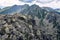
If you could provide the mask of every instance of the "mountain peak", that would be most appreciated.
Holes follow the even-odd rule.
[[[24,6],[30,6],[28,4],[24,4]]]
[[[34,4],[32,5],[30,6],[32,7],[40,7],[38,5]]]

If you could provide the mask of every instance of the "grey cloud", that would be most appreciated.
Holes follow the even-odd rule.
[[[60,0],[18,0],[25,3],[31,3],[35,1],[36,2],[44,4],[46,3],[50,3],[54,1],[58,1],[56,2],[60,1]]]
[[[19,0],[19,1],[29,3],[31,3],[36,0]]]
[[[44,0],[45,1],[41,0],[37,0],[36,2],[40,3],[44,3],[42,4],[46,3],[50,3],[54,1],[55,0],[46,0],[48,1]]]

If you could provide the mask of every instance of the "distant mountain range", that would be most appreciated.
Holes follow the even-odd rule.
[[[27,5],[19,6],[21,5],[14,5],[14,6],[3,8],[0,12],[0,14],[6,14],[17,13],[24,9]]]
[[[6,7],[0,10],[0,14],[13,14],[13,13],[23,13],[23,14],[26,14],[27,13],[28,14],[29,13],[29,14],[35,14],[36,13],[37,14],[37,11],[39,11],[42,12],[44,10],[49,12],[58,12],[51,8],[48,7],[40,7],[38,5],[35,5],[35,4],[31,6],[30,6],[26,4],[25,5],[14,5],[14,6]],[[58,13],[59,13],[59,12]]]
[[[60,12],[60,8],[56,9],[55,10],[59,12]]]

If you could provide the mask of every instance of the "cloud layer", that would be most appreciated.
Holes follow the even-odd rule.
[[[24,4],[24,3],[17,0],[1,0],[3,1],[0,0],[0,6],[7,6],[16,5],[14,4],[20,5]]]
[[[44,3],[42,4],[46,3],[50,3],[54,1],[55,0],[38,0],[35,2]]]
[[[20,0],[18,1],[30,3],[34,1],[35,0]]]
[[[49,3],[54,1],[56,0],[19,0],[19,1],[27,3],[31,3],[35,1],[41,3]]]
[[[56,0],[52,1],[54,0],[48,0],[50,1],[46,0],[42,1],[44,0],[1,0],[3,1],[0,0],[0,6],[5,6],[3,7],[10,6],[15,5],[15,4],[19,5],[28,4],[30,5],[35,4],[40,6],[41,7],[49,7],[56,8],[60,8],[60,0]]]

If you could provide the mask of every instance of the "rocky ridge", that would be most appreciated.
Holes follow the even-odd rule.
[[[59,29],[58,28],[60,24],[60,20],[56,20],[60,18],[60,15],[59,14],[47,13],[47,15],[45,16],[45,18],[42,19],[42,18],[39,18],[37,16],[34,16],[34,20],[33,17],[31,15],[25,14],[24,16],[23,14],[5,15],[2,14],[0,15],[0,40],[57,40],[58,39],[59,40],[59,38],[56,37],[60,34],[58,32],[59,32]],[[55,15],[56,15],[56,16]],[[57,16],[58,15],[58,16]],[[58,32],[57,32],[58,31]]]

